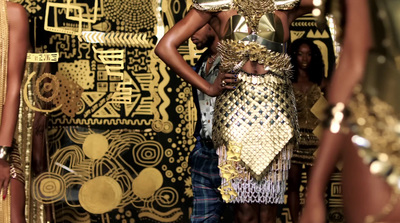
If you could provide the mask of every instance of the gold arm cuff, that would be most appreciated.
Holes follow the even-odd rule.
[[[349,110],[346,107],[344,103],[340,102],[334,105],[330,105],[326,111],[327,115],[327,117],[323,123],[323,126],[327,128],[333,133],[338,133],[347,129],[342,126],[343,123],[346,122],[350,114]]]
[[[8,146],[0,146],[0,159],[5,160],[8,162],[9,162],[10,154],[13,148]]]

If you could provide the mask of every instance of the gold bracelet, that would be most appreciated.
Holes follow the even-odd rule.
[[[7,146],[0,146],[0,159],[9,162],[9,161],[11,150],[14,148]]]
[[[343,122],[348,118],[350,113],[348,109],[346,107],[344,103],[340,102],[336,104],[329,106],[327,110],[326,109],[327,117],[323,123],[324,127],[329,128],[329,130],[333,133],[337,133],[341,131]]]

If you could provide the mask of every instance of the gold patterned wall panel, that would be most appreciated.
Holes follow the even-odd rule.
[[[192,193],[188,156],[194,145],[193,135],[196,112],[192,101],[191,86],[184,82],[159,60],[153,52],[158,39],[185,14],[189,7],[185,1],[169,1],[143,0],[139,1],[97,0],[84,1],[76,0],[60,0],[38,1],[20,0],[30,14],[31,40],[34,51],[43,53],[29,55],[32,60],[58,60],[50,65],[49,72],[28,73],[25,94],[34,96],[24,98],[31,110],[47,113],[47,145],[49,157],[47,169],[32,178],[29,198],[40,203],[39,211],[28,218],[28,222],[44,222],[48,220],[61,222],[187,222],[191,211]],[[192,66],[199,56],[190,42],[178,49]]]

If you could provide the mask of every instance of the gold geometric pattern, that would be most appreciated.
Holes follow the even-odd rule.
[[[293,136],[298,136],[295,132],[296,123],[293,117],[297,117],[294,109],[294,96],[289,86],[290,82],[287,78],[276,74],[271,73],[264,76],[274,76],[267,82],[256,85],[245,82],[238,83],[236,90],[226,91],[218,97],[215,109],[214,119],[219,121],[214,123],[213,132],[213,137],[216,147],[224,145],[228,142],[232,142],[236,145],[241,145],[241,151],[240,158],[251,173],[256,179],[260,179],[270,163],[275,157],[285,146]],[[274,80],[280,80],[280,82]]]

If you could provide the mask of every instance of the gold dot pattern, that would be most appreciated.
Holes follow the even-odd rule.
[[[116,22],[117,26],[117,31],[126,32],[138,32],[143,29],[151,29],[155,27],[156,21],[153,10],[155,5],[153,0],[143,1],[134,1],[128,0],[116,1],[106,0],[104,3],[104,7],[107,20],[111,20],[112,22]]]

